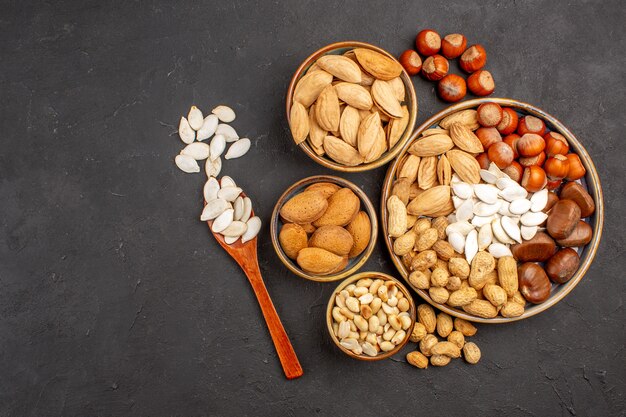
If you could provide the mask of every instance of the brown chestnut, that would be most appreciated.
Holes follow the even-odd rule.
[[[554,206],[550,212],[547,221],[547,231],[554,239],[564,239],[570,235],[580,220],[581,216],[581,212],[580,208],[573,200],[565,199],[560,199]]]
[[[510,249],[515,259],[521,262],[542,262],[547,260],[552,257],[556,250],[556,245],[554,240],[546,234],[542,232],[538,232],[532,239],[524,241],[520,244],[511,245]]]
[[[540,304],[549,298],[551,290],[551,284],[545,271],[537,263],[528,262],[521,265],[518,269],[519,290],[527,301],[536,304]]]
[[[591,241],[593,235],[593,231],[590,225],[582,220],[580,220],[572,232],[564,239],[557,240],[557,242],[560,246],[567,247],[574,247],[583,246],[587,244]]]
[[[542,211],[545,213],[548,213],[556,203],[557,202],[559,201],[559,197],[556,193],[552,192],[548,192],[548,200],[546,205]]]
[[[581,217],[587,217],[594,213],[595,209],[595,204],[593,199],[583,186],[576,182],[569,182],[563,186],[560,193],[560,197],[564,199],[569,199],[574,201],[580,207],[581,211]]]
[[[580,258],[577,252],[571,248],[563,248],[548,260],[545,266],[545,271],[549,278],[555,283],[562,284],[570,280],[579,267],[580,262]]]

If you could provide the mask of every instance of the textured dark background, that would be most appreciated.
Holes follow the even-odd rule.
[[[626,408],[624,239],[625,98],[626,8],[623,1],[490,1],[479,4],[404,0],[357,2],[169,2],[165,1],[53,2],[2,1],[0,21],[0,416],[390,415],[623,416]],[[294,277],[279,262],[270,243],[267,223],[276,198],[294,181],[313,174],[332,173],[309,160],[289,139],[283,110],[284,96],[291,74],[309,53],[330,42],[352,39],[372,42],[396,54],[411,46],[416,31],[426,27],[467,34],[470,43],[481,42],[489,53],[488,67],[497,81],[496,94],[533,103],[561,119],[582,141],[594,159],[603,182],[607,219],[597,259],[578,287],[561,304],[532,319],[505,326],[480,326],[476,340],[484,356],[476,367],[457,360],[444,369],[417,370],[404,363],[404,353],[385,362],[368,364],[349,359],[330,343],[322,316],[334,284],[323,285]],[[246,158],[226,162],[223,173],[232,175],[253,198],[255,209],[266,222],[260,237],[259,257],[266,283],[306,372],[300,380],[286,381],[245,276],[212,239],[199,219],[204,174],[182,174],[172,161],[183,145],[170,128],[195,103],[206,111],[220,103],[232,104],[238,115],[233,125],[254,144]],[[433,84],[414,79],[420,105],[419,123],[446,106],[433,95]],[[385,169],[345,177],[361,185],[377,205]],[[381,241],[364,270],[395,272]]]

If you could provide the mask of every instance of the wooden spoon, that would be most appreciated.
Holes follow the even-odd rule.
[[[303,370],[277,313],[263,281],[258,263],[257,248],[257,237],[243,244],[240,239],[230,245],[225,242],[223,235],[213,232],[211,228],[213,221],[211,220],[207,222],[212,234],[220,245],[239,265],[246,275],[251,285],[256,296],[267,325],[285,374],[288,379],[294,379],[303,375]],[[254,212],[252,212],[250,217],[254,216]],[[240,194],[245,197],[244,193]]]

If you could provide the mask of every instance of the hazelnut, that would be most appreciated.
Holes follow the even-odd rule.
[[[455,74],[449,74],[439,81],[438,86],[438,93],[441,99],[448,102],[455,102],[459,101],[465,97],[466,93],[466,83],[463,77]]]
[[[562,284],[570,280],[579,267],[580,258],[577,252],[571,248],[564,248],[560,250],[548,260],[545,266],[545,271],[549,278],[555,283]]]
[[[534,304],[540,304],[549,298],[551,289],[551,285],[545,271],[537,264],[529,262],[521,265],[518,269],[518,275],[520,291],[526,300]]]
[[[513,149],[514,153],[514,159],[518,159],[519,155],[517,151],[517,141],[519,140],[520,136],[514,133],[512,133],[503,138],[503,142],[507,143]]]
[[[467,39],[461,34],[450,34],[445,36],[441,43],[441,51],[442,55],[449,59],[454,59],[460,56],[465,50],[467,46]]]
[[[419,55],[413,50],[405,50],[401,55],[399,59],[400,63],[408,74],[412,76],[417,75],[420,71],[422,67],[422,61]]]
[[[524,169],[516,160],[512,161],[510,165],[502,170],[505,173],[512,179],[517,182],[520,183],[523,176],[523,173]]]
[[[431,56],[438,53],[441,47],[441,38],[438,33],[431,29],[427,29],[420,31],[416,37],[415,43],[417,51],[424,56]]]
[[[495,83],[492,76],[490,72],[486,70],[480,70],[473,73],[469,76],[467,81],[469,90],[476,96],[487,96],[493,93],[495,89]]]
[[[579,156],[573,153],[570,153],[566,155],[569,161],[569,170],[566,178],[571,181],[574,181],[581,178],[586,174],[586,170],[582,163]]]
[[[482,170],[483,169],[488,169],[491,162],[488,157],[487,152],[484,152],[476,156],[476,160],[477,160]]]
[[[422,68],[422,73],[427,79],[432,81],[436,81],[440,80],[447,75],[449,68],[449,64],[447,60],[443,56],[439,55],[434,55],[428,57],[424,62]]]
[[[501,122],[496,126],[499,132],[503,135],[508,135],[513,133],[516,129],[519,121],[517,113],[511,108],[504,108]]]
[[[542,166],[545,161],[546,157],[545,152],[542,152],[535,156],[525,157],[520,157],[518,160],[521,165],[525,167],[536,165],[538,166]]]
[[[525,168],[524,171],[521,182],[522,187],[524,187],[527,191],[532,192],[536,192],[542,190],[546,186],[547,180],[545,171],[539,166],[534,165]]]
[[[484,149],[488,149],[492,144],[503,141],[500,133],[496,130],[498,129],[491,127],[492,128],[482,127],[475,131],[476,136],[478,137],[482,144]]]
[[[544,164],[543,168],[548,176],[552,180],[561,179],[568,175],[569,167],[569,160],[566,156],[559,154],[548,158]]]
[[[524,134],[529,133],[534,133],[542,136],[545,132],[545,125],[544,121],[536,117],[528,115],[521,118],[519,121],[517,129],[517,133],[523,136]]]
[[[490,146],[487,153],[490,160],[496,164],[500,169],[503,169],[510,165],[513,160],[513,151],[511,147],[507,144],[501,141]]]
[[[460,61],[460,65],[463,70],[469,73],[472,73],[482,68],[486,63],[487,57],[486,52],[483,46],[476,44],[467,49],[461,56]]]
[[[494,127],[498,125],[502,119],[503,113],[501,106],[496,103],[488,102],[480,105],[477,109],[477,116],[479,124],[485,127]]]
[[[530,133],[522,135],[516,143],[517,151],[520,155],[524,157],[528,157],[535,156],[541,153],[545,148],[545,140],[539,135]]]
[[[544,139],[546,142],[546,151],[548,158],[557,154],[567,155],[569,149],[569,145],[567,141],[564,136],[558,133],[554,132],[549,132],[544,135]]]

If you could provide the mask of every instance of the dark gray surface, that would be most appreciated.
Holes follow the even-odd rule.
[[[265,2],[118,2],[116,7],[99,2],[44,3],[3,2],[0,18],[0,126],[2,148],[0,167],[0,416],[14,416],[389,415],[625,416],[624,211],[625,6],[623,1],[492,1],[484,3],[404,1],[394,2],[294,2],[290,5]],[[561,304],[533,319],[505,326],[481,326],[475,340],[482,349],[483,360],[473,368],[459,359],[444,369],[416,370],[398,359],[368,364],[349,359],[329,343],[322,314],[334,284],[323,285],[296,278],[279,263],[270,242],[267,224],[275,200],[289,184],[308,175],[331,172],[316,165],[290,142],[284,116],[284,96],[291,74],[308,54],[329,42],[352,39],[373,42],[396,54],[411,46],[416,31],[431,26],[442,33],[461,32],[485,46],[497,85],[496,96],[506,96],[533,103],[561,119],[582,141],[596,162],[603,183],[607,211],[604,234],[597,258],[579,286]],[[232,175],[253,198],[255,211],[265,220],[259,247],[260,263],[268,287],[305,370],[302,379],[286,382],[247,280],[198,220],[204,174],[188,175],[177,170],[171,159],[182,147],[170,128],[193,102],[206,110],[219,103],[230,103],[239,114],[233,126],[254,141],[247,157],[226,163],[223,173]],[[434,85],[415,78],[420,104],[419,123],[446,106],[432,95]],[[369,173],[343,176],[361,185],[377,205],[384,168]],[[381,242],[363,270],[395,271]]]

